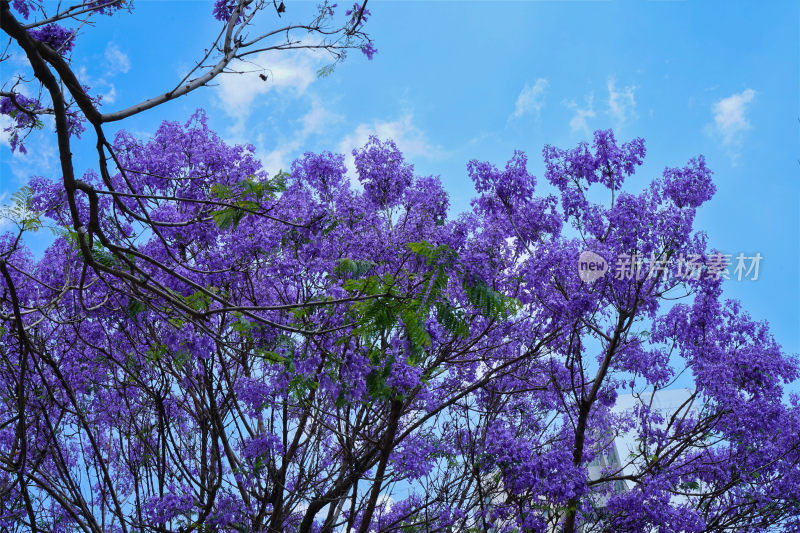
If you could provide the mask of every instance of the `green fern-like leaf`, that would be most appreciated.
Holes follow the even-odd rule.
[[[42,227],[41,214],[32,208],[33,192],[30,187],[26,186],[15,192],[11,197],[11,203],[0,211],[0,218],[6,218],[16,223],[22,231],[37,231]]]
[[[496,319],[507,319],[513,312],[516,306],[516,301],[494,290],[481,280],[473,281],[466,277],[463,279],[463,287],[469,302],[474,308],[484,314],[487,318]]]
[[[438,321],[448,332],[457,337],[466,338],[469,336],[469,328],[463,316],[463,312],[454,308],[453,306],[446,302],[440,302],[436,304],[436,316]]]

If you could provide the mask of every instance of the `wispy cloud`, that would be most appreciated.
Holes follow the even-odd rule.
[[[106,70],[105,74],[101,77],[97,78],[89,74],[89,69],[86,65],[82,65],[78,68],[77,75],[78,79],[84,84],[92,88],[91,92],[101,97],[101,104],[110,104],[115,102],[117,97],[117,92],[114,83],[107,80],[106,76],[114,76],[113,70]]]
[[[636,119],[637,115],[635,110],[636,106],[635,95],[636,86],[632,85],[617,89],[614,77],[609,77],[607,81],[608,99],[608,107],[607,111],[609,115],[614,121],[617,128],[628,122]]]
[[[394,141],[398,148],[408,160],[412,161],[416,158],[436,158],[441,156],[444,150],[430,141],[425,133],[413,123],[413,114],[406,113],[397,120],[391,121],[375,121],[371,124],[362,123],[357,126],[354,131],[345,137],[339,144],[339,152],[346,155],[346,164],[351,181],[356,182],[352,149],[362,147],[368,140],[370,135],[375,135],[383,140],[390,139]]]
[[[585,97],[585,105],[580,107],[575,100],[562,100],[562,104],[573,111],[573,115],[569,123],[571,129],[573,133],[589,133],[590,129],[587,120],[595,117],[596,113],[593,108],[594,94],[593,92]]]
[[[9,115],[2,114],[0,117],[0,145],[10,147],[9,143],[10,141],[10,132],[5,130],[11,127],[13,119]]]
[[[216,93],[217,103],[229,117],[236,119],[237,125],[235,129],[242,130],[246,121],[258,106],[258,100],[273,92],[293,98],[297,98],[303,95],[311,84],[317,79],[317,70],[325,64],[326,58],[320,54],[305,50],[276,53],[263,52],[254,56],[248,62],[241,62],[231,65],[231,69],[241,73],[232,73],[220,76]]]
[[[10,225],[10,220],[6,217],[4,215],[5,210],[9,208],[8,203],[9,193],[6,191],[0,191],[0,231],[4,230],[6,226]]]
[[[114,84],[108,84],[108,90],[101,94],[102,98],[102,103],[110,104],[115,102],[117,93]]]
[[[20,187],[27,183],[31,176],[38,175],[50,177],[55,173],[58,160],[58,153],[57,146],[50,133],[54,128],[52,117],[43,117],[44,127],[39,131],[32,132],[24,141],[28,152],[24,154],[17,151],[4,159],[11,172],[13,180],[0,180],[1,192],[14,192]],[[0,144],[8,146],[8,133],[3,131],[0,137]],[[8,123],[0,119],[0,129],[7,127]]]
[[[30,177],[37,175],[51,177],[55,174],[58,161],[58,155],[57,146],[51,134],[55,127],[52,116],[42,116],[43,127],[28,134],[24,141],[28,153],[21,153],[20,151],[10,152],[10,132],[4,130],[12,126],[13,119],[6,115],[0,115],[0,145],[9,150],[3,156],[3,162],[10,172],[6,173],[0,172],[0,208],[9,202],[10,196],[29,181]],[[29,94],[26,85],[22,84],[15,89],[25,95]],[[0,221],[0,227],[4,222]]]
[[[719,100],[712,105],[713,120],[712,131],[721,139],[723,144],[729,147],[737,147],[741,144],[743,133],[750,129],[751,125],[747,117],[747,112],[756,95],[756,91],[749,88],[741,92]]]
[[[534,114],[538,118],[544,105],[544,96],[549,83],[546,78],[539,78],[532,84],[526,83],[516,100],[515,110],[509,118],[509,120],[513,120],[518,119],[527,114]]]
[[[340,122],[343,117],[326,109],[319,99],[312,99],[311,109],[299,119],[299,127],[293,137],[280,141],[279,146],[262,154],[260,149],[258,154],[267,170],[274,173],[280,170],[288,170],[292,160],[300,154],[309,139],[314,136],[326,134],[333,125]]]
[[[560,103],[573,112],[569,122],[570,128],[573,133],[587,134],[591,133],[590,121],[601,113],[604,117],[608,117],[610,123],[617,129],[637,119],[636,102],[635,94],[637,89],[636,85],[627,85],[619,88],[614,76],[609,76],[606,81],[607,98],[604,109],[595,110],[594,91],[592,91],[584,97],[583,104],[579,104],[576,99],[565,99]]]
[[[109,42],[105,49],[104,56],[106,60],[108,69],[108,75],[114,75],[118,73],[127,73],[130,69],[131,64],[128,56],[113,42]]]

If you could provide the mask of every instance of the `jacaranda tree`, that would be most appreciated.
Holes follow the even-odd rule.
[[[137,192],[106,133],[109,126],[169,102],[211,84],[220,76],[257,71],[264,83],[270,83],[272,75],[268,65],[259,65],[255,54],[280,54],[298,50],[315,51],[330,58],[331,63],[319,70],[319,76],[328,75],[350,50],[358,49],[371,59],[376,50],[363,29],[370,15],[366,0],[344,10],[324,0],[309,16],[310,20],[295,21],[294,6],[272,0],[216,0],[206,8],[220,26],[218,32],[185,75],[161,93],[116,111],[104,111],[101,97],[81,80],[82,75],[72,64],[73,50],[80,47],[80,35],[105,17],[126,15],[134,9],[131,0],[77,0],[73,2],[44,2],[40,0],[0,0],[0,27],[8,39],[0,58],[0,65],[14,57],[22,67],[0,85],[0,113],[11,119],[7,132],[11,150],[25,151],[25,141],[32,131],[53,125],[57,141],[62,187],[69,210],[69,227],[80,235],[77,244],[89,269],[124,280],[130,291],[140,292],[171,301],[172,306],[192,315],[188,307],[146,273],[142,266],[166,268],[122,237],[118,227],[107,228],[100,218],[103,203],[111,202],[116,212],[143,225],[157,235],[172,225],[149,217],[149,199]],[[88,128],[97,159],[97,181],[85,181],[76,174],[72,148],[81,137],[86,140]],[[101,246],[121,263],[116,264],[96,259],[93,249]],[[220,300],[220,296],[198,287],[205,297]],[[167,270],[162,273],[181,276],[177,272]],[[151,31],[144,23],[142,32]]]
[[[477,194],[469,212],[450,218],[447,194],[437,178],[418,176],[391,141],[373,138],[354,154],[356,183],[348,177],[343,155],[306,153],[286,173],[263,168],[250,146],[230,146],[209,129],[202,111],[183,124],[165,121],[150,140],[122,131],[107,139],[103,127],[207,84],[250,50],[305,46],[287,36],[296,30],[335,55],[356,46],[369,56],[375,51],[361,27],[370,13],[358,3],[333,28],[334,6],[323,5],[316,20],[251,39],[257,13],[281,15],[287,8],[278,2],[217,1],[213,12],[224,27],[207,57],[175,89],[119,112],[104,113],[72,72],[68,57],[76,32],[56,23],[115,13],[127,2],[84,2],[49,14],[37,1],[0,0],[1,27],[29,60],[35,82],[20,78],[4,88],[0,110],[13,118],[11,142],[20,149],[26,131],[55,120],[62,176],[33,177],[9,213],[17,224],[0,236],[0,529],[15,532],[121,532],[656,531],[796,531],[800,524],[800,398],[785,396],[783,385],[798,380],[798,362],[734,301],[722,301],[718,255],[693,226],[695,211],[715,193],[710,171],[701,156],[645,185],[631,179],[646,155],[642,139],[619,144],[609,130],[572,149],[544,148],[545,178],[557,195],[543,195],[519,151],[502,169],[476,160],[467,166]],[[69,147],[86,123],[96,138],[98,167],[76,178]],[[666,413],[654,404],[655,393],[689,382],[692,387],[682,404]],[[588,250],[594,264],[616,265],[640,257],[625,275],[599,271],[588,279],[578,266]],[[622,435],[636,436],[631,454],[588,473]],[[55,240],[37,260],[25,245],[25,234],[48,226]],[[635,398],[629,409],[615,407],[620,393]]]
[[[34,178],[28,207],[60,234],[38,262],[24,247],[23,229],[1,237],[2,326],[0,429],[0,521],[11,531],[547,531],[720,531],[795,530],[800,514],[799,400],[784,401],[782,385],[798,377],[797,361],[783,353],[762,323],[752,321],[735,301],[720,302],[721,276],[715,275],[703,234],[691,229],[695,211],[715,190],[702,157],[668,170],[638,194],[620,190],[645,156],[642,139],[619,145],[609,131],[597,131],[592,146],[545,148],[546,178],[562,196],[538,196],[523,153],[516,153],[504,169],[473,161],[468,168],[478,194],[469,212],[449,220],[447,195],[437,178],[418,177],[393,144],[373,139],[354,155],[359,188],[348,179],[341,155],[307,153],[285,174],[268,176],[247,147],[227,145],[208,129],[202,112],[184,125],[166,122],[149,141],[120,132],[112,145],[125,174],[110,177],[116,188],[130,187],[124,212],[110,200],[98,202],[96,216],[102,229],[159,264],[155,266],[132,254],[121,260],[96,243],[91,250],[94,260],[124,273],[135,268],[171,296],[132,291],[124,275],[89,269],[61,182]],[[619,255],[700,256],[696,276],[663,271],[582,281],[577,268],[579,254],[588,248],[612,264]],[[634,431],[639,448],[619,466],[589,477],[586,465],[608,450],[615,436]],[[647,402],[652,392],[667,388],[682,374],[691,375],[695,390],[680,408],[666,416]],[[635,393],[640,400],[632,410],[612,410],[619,392]],[[593,204],[584,193],[593,184],[609,190],[609,205]],[[158,233],[136,219],[140,212],[159,225]],[[77,203],[79,217],[91,216],[86,201]],[[630,482],[630,491],[614,489],[620,479]],[[93,185],[101,179],[90,172],[82,180]]]

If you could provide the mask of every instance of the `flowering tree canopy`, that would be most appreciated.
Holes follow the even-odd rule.
[[[200,111],[185,124],[166,122],[146,141],[121,131],[110,144],[121,171],[106,178],[117,195],[78,196],[71,207],[61,182],[37,177],[30,184],[28,225],[50,223],[60,235],[38,261],[24,248],[23,227],[0,238],[0,384],[0,524],[12,531],[490,531],[722,531],[797,530],[800,513],[800,400],[783,398],[783,385],[798,378],[798,361],[782,352],[763,323],[755,322],[735,301],[720,301],[721,285],[703,234],[692,229],[695,210],[714,193],[711,174],[701,157],[665,172],[637,194],[627,183],[646,154],[642,139],[619,144],[610,131],[596,131],[593,142],[569,150],[545,147],[546,179],[560,194],[539,195],[524,153],[516,152],[503,169],[476,160],[467,167],[477,192],[470,211],[449,219],[447,195],[437,178],[418,176],[393,143],[374,138],[354,153],[358,187],[347,177],[343,155],[306,153],[285,174],[268,175],[247,146],[229,146],[212,133]],[[700,257],[695,275],[679,276],[667,271],[582,281],[577,268],[579,255],[587,249],[612,264],[621,256]],[[612,448],[615,437],[633,431],[639,438],[630,456],[590,477],[587,466]],[[683,405],[665,415],[649,399],[689,375],[694,386]],[[92,218],[103,233],[130,250],[121,256],[72,228],[72,208],[83,226]],[[608,190],[609,202],[595,204],[585,193],[592,184]],[[619,393],[634,394],[634,407],[620,411],[614,407]],[[89,171],[81,181],[98,190],[104,179]],[[143,275],[150,291],[128,281]],[[108,270],[89,268],[89,256]]]
[[[9,116],[11,149],[24,151],[26,133],[53,122],[58,141],[60,176],[33,177],[10,211],[16,227],[0,235],[0,530],[16,532],[139,532],[602,531],[796,531],[800,525],[800,398],[785,396],[783,386],[798,379],[798,360],[782,351],[764,323],[753,320],[736,301],[722,301],[717,255],[693,225],[696,209],[713,196],[712,174],[700,156],[644,186],[628,183],[646,156],[643,139],[620,143],[606,130],[572,149],[544,147],[545,176],[555,195],[538,192],[524,153],[516,152],[503,168],[473,160],[467,170],[477,192],[469,211],[451,218],[447,193],[435,177],[419,176],[392,141],[373,138],[354,154],[354,182],[338,153],[306,153],[285,172],[268,172],[249,146],[230,146],[211,131],[201,110],[184,123],[164,122],[150,140],[124,131],[107,137],[103,128],[204,86],[256,52],[312,47],[330,52],[334,63],[354,48],[371,58],[376,50],[363,28],[370,15],[364,1],[344,10],[323,2],[312,21],[282,25],[290,10],[282,1],[217,0],[209,13],[220,25],[219,34],[188,75],[163,93],[120,110],[106,112],[71,67],[80,27],[133,8],[123,0],[53,4],[31,0],[0,0],[0,26],[27,61],[30,73],[3,82],[0,113]],[[70,144],[88,129],[94,137],[98,166],[77,177]],[[57,236],[39,259],[26,247],[25,234],[48,225]],[[692,386],[679,405],[666,412],[653,401],[660,392],[688,382]],[[616,437],[635,435],[631,454],[608,462]],[[619,277],[603,269],[630,257],[645,258]],[[688,275],[657,267],[661,263],[692,257]],[[587,251],[600,269],[588,277],[578,269]],[[280,21],[277,28],[262,29],[264,17]],[[617,405],[620,393],[633,399],[628,408]]]
[[[272,0],[216,0],[209,15],[218,21],[220,31],[191,69],[164,92],[116,111],[101,111],[101,98],[82,82],[71,62],[72,50],[79,45],[79,34],[103,16],[114,16],[134,8],[129,0],[82,0],[73,4],[49,3],[36,0],[0,0],[0,26],[9,39],[9,45],[0,57],[0,63],[8,60],[14,52],[27,64],[28,70],[3,81],[0,90],[0,113],[11,118],[6,130],[12,150],[25,151],[24,141],[30,132],[52,121],[57,136],[62,189],[68,207],[68,226],[81,237],[76,241],[88,268],[124,280],[130,291],[147,293],[170,300],[180,309],[189,310],[161,285],[154,284],[144,264],[159,267],[156,258],[145,257],[137,246],[122,238],[125,232],[121,226],[107,227],[100,219],[103,206],[111,202],[116,213],[146,226],[159,235],[165,224],[151,217],[148,199],[136,191],[122,160],[115,150],[116,144],[107,138],[104,127],[161,105],[209,84],[219,76],[254,70],[253,55],[269,51],[278,53],[301,49],[327,52],[333,61],[318,74],[327,75],[349,50],[360,49],[369,59],[377,52],[364,29],[370,15],[365,1],[344,10],[326,1],[319,5],[310,21],[288,23],[290,7]],[[88,129],[94,134],[97,157],[96,179],[81,179],[76,175],[71,144]],[[121,264],[98,260],[92,251],[100,245]],[[263,67],[261,77],[266,82],[268,78]],[[139,257],[139,262],[127,261],[132,256]],[[81,292],[86,287],[79,281]]]

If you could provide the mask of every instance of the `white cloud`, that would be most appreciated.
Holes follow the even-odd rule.
[[[12,122],[12,118],[8,115],[2,114],[0,117],[0,145],[3,145],[9,147],[10,137],[10,132],[5,130],[11,126]]]
[[[312,99],[312,107],[304,116],[299,119],[300,127],[292,138],[277,143],[279,147],[265,153],[258,149],[258,155],[268,172],[274,173],[281,169],[287,171],[291,162],[303,148],[307,140],[312,136],[322,134],[332,125],[342,120],[341,116],[326,109],[318,99]],[[263,138],[259,135],[259,144]]]
[[[357,126],[353,133],[345,137],[340,143],[339,148],[340,152],[349,152],[353,149],[362,147],[368,140],[370,135],[375,135],[383,140],[390,139],[394,140],[399,149],[409,158],[418,157],[425,157],[429,158],[436,157],[441,154],[441,149],[432,145],[423,131],[413,124],[413,117],[412,113],[406,113],[399,119],[395,121],[376,121],[371,124],[362,123]]]
[[[570,121],[570,127],[573,133],[579,132],[582,133],[589,133],[590,129],[588,125],[587,119],[593,118],[597,115],[593,108],[594,93],[591,93],[585,97],[585,107],[580,107],[575,100],[563,100],[562,102],[568,109],[572,109],[574,112],[573,116]]]
[[[514,113],[510,116],[509,120],[521,118],[525,114],[533,113],[538,117],[544,105],[544,94],[549,84],[548,80],[544,78],[538,78],[533,85],[526,83],[519,95],[516,101],[515,109]]]
[[[392,508],[396,502],[389,494],[380,494],[377,501],[377,508],[382,510],[382,512],[386,513],[390,512]]]
[[[637,117],[635,110],[636,103],[634,93],[637,86],[627,86],[617,91],[614,78],[610,77],[607,81],[607,87],[609,95],[608,100],[608,113],[615,121],[617,127]]]
[[[52,135],[55,127],[53,117],[48,115],[42,116],[43,128],[29,132],[23,129],[20,133],[27,136],[22,140],[27,153],[23,153],[18,150],[10,154],[10,132],[3,131],[12,125],[13,119],[6,115],[0,115],[0,146],[4,146],[9,149],[9,155],[3,157],[10,170],[11,179],[6,179],[8,175],[3,175],[0,181],[0,200],[4,199],[3,194],[7,193],[12,194],[28,182],[31,176],[38,175],[50,177],[56,171],[59,159],[57,145]],[[19,85],[14,90],[26,96],[28,92],[26,85]]]
[[[13,179],[0,181],[0,185],[7,192],[14,192],[29,181],[30,177],[36,175],[51,177],[57,171],[58,159],[58,153],[57,146],[51,134],[54,128],[53,118],[46,115],[43,119],[44,127],[40,130],[33,131],[25,138],[24,143],[27,153],[22,153],[18,150],[4,160],[10,169]],[[8,145],[8,134],[4,132],[0,139],[0,144]],[[0,128],[6,126],[0,123]]]
[[[359,124],[339,142],[336,151],[345,155],[345,164],[348,170],[348,176],[354,185],[358,185],[352,153],[352,149],[364,147],[371,134],[383,140],[392,139],[410,163],[417,158],[435,159],[443,154],[442,148],[431,143],[424,132],[414,124],[412,113],[406,113],[395,121],[377,121]],[[298,120],[299,126],[293,136],[273,144],[275,148],[263,150],[265,135],[259,134],[256,139],[257,154],[266,169],[273,174],[280,169],[288,170],[291,162],[305,150],[309,139],[316,136],[329,139],[332,128],[343,123],[344,117],[325,108],[319,99],[313,97],[311,109]]]
[[[105,75],[113,75],[117,72],[110,68],[103,77],[95,78],[89,74],[89,70],[86,65],[81,65],[77,70],[76,77],[84,84],[92,87],[92,94],[97,94],[102,97],[101,104],[112,104],[116,101],[117,95],[115,85],[106,79]],[[102,86],[107,89],[101,90]]]
[[[274,91],[297,97],[303,95],[308,88],[317,78],[317,71],[324,63],[326,58],[320,54],[305,50],[275,53],[264,52],[255,55],[246,62],[241,61],[231,65],[230,69],[241,73],[231,73],[218,77],[219,83],[217,90],[217,103],[229,117],[237,119],[239,129],[243,128],[245,122],[256,107],[256,99]]]
[[[713,132],[722,139],[723,144],[730,147],[737,146],[741,143],[743,133],[752,127],[746,115],[749,104],[754,100],[756,93],[753,89],[748,88],[740,93],[724,98],[713,104],[712,109],[714,122],[712,126]]]
[[[114,84],[109,84],[109,89],[105,92],[101,94],[102,98],[102,103],[107,104],[111,104],[115,102],[116,98],[116,90]]]
[[[396,121],[376,121],[371,124],[363,123],[358,125],[353,132],[345,137],[339,144],[339,152],[345,154],[348,175],[353,183],[357,183],[355,172],[354,159],[352,155],[352,149],[364,147],[370,135],[375,135],[382,140],[392,139],[403,154],[407,161],[412,162],[416,158],[435,158],[441,156],[443,151],[440,147],[433,145],[428,139],[425,133],[413,124],[413,117],[412,113],[406,113]]]
[[[9,208],[8,201],[9,193],[6,191],[0,191],[0,231],[4,230],[5,226],[10,225],[10,220],[6,217],[4,215],[5,210]]]
[[[109,70],[108,74],[113,75],[119,73],[127,73],[130,69],[131,66],[129,57],[123,52],[120,49],[114,42],[109,42],[105,50],[104,55],[107,62]]]

